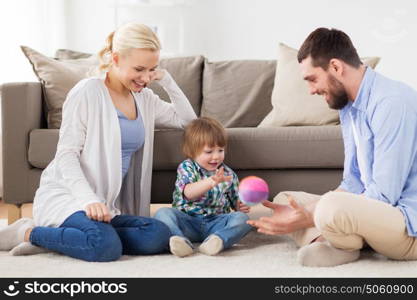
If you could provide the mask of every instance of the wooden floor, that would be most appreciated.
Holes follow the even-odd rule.
[[[6,208],[4,207],[3,202],[0,198],[0,228],[6,226],[8,223],[8,212]]]
[[[2,199],[0,199],[0,219],[7,219],[7,211],[3,206],[4,204]]]
[[[7,204],[0,200],[0,225],[10,224],[14,222],[18,219],[24,217],[32,218],[32,204],[24,204],[19,207],[15,205],[11,204]]]

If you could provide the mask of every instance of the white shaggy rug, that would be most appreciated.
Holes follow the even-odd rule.
[[[286,236],[266,236],[252,230],[239,244],[215,257],[206,256],[197,252],[192,256],[184,258],[178,258],[169,254],[165,254],[150,256],[124,256],[118,261],[107,263],[90,263],[53,253],[14,257],[5,252],[0,252],[0,263],[1,277],[47,277],[51,278],[62,277],[284,277],[417,277],[417,261],[398,261],[390,260],[370,250],[362,251],[360,260],[356,262],[331,268],[310,268],[300,266],[296,261],[296,245]],[[269,213],[258,206],[249,214],[252,219]]]
[[[0,252],[0,263],[1,277],[140,277],[417,277],[417,262],[389,260],[369,250],[363,251],[359,261],[345,265],[329,268],[309,268],[298,265],[296,261],[296,245],[286,237],[267,236],[259,234],[254,231],[247,235],[239,244],[215,257],[206,256],[198,253],[186,258],[178,258],[169,254],[149,256],[124,256],[116,262],[104,263],[90,263],[53,253],[17,257],[11,256],[6,252]]]

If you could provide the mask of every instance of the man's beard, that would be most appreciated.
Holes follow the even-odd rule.
[[[339,110],[345,107],[348,103],[349,99],[345,89],[341,82],[339,81],[333,76],[329,74],[328,76],[329,94],[328,106],[333,109]]]

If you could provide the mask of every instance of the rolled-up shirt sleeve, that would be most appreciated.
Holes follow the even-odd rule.
[[[374,134],[374,156],[372,178],[364,193],[368,197],[380,200],[395,206],[400,198],[416,154],[416,147],[415,142],[417,131],[414,119],[416,119],[409,114],[416,113],[406,109],[405,103],[396,99],[391,97],[383,100],[377,107],[371,120],[370,125]]]

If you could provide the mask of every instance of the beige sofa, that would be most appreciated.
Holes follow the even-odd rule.
[[[282,190],[301,190],[313,193],[323,193],[338,186],[342,176],[343,158],[343,143],[339,126],[305,126],[260,128],[256,127],[272,108],[270,99],[274,83],[276,61],[260,60],[209,62],[203,56],[163,59],[160,66],[169,71],[187,96],[199,116],[208,116],[218,119],[227,129],[229,141],[225,162],[236,171],[240,178],[250,175],[260,176],[266,180],[270,187],[270,199]],[[32,202],[42,171],[53,158],[56,150],[59,129],[48,129],[46,114],[45,91],[44,83],[35,82],[5,83],[2,88],[2,100],[4,188],[4,202],[19,205]],[[170,203],[178,165],[184,158],[180,149],[182,131],[173,129],[157,129],[155,135],[154,158],[154,166],[152,182],[152,203]],[[163,98],[167,99],[166,94],[154,83],[151,88]]]

